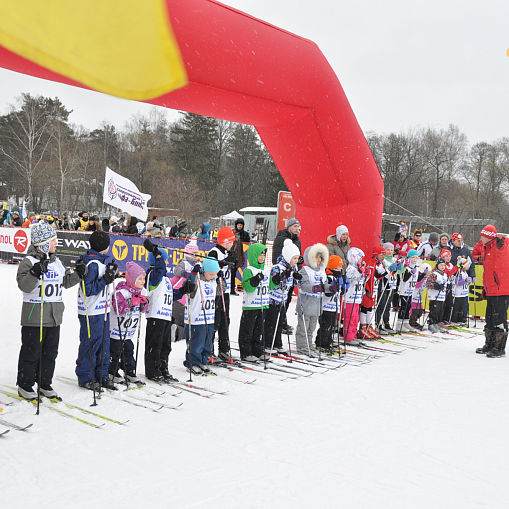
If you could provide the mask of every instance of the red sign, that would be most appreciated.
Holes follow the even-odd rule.
[[[28,243],[28,238],[26,234],[23,230],[19,230],[15,233],[14,238],[14,248],[15,248],[17,252],[22,253],[26,252],[29,242]]]
[[[295,203],[292,196],[292,192],[282,191],[278,192],[277,231],[279,231],[286,228],[286,221],[291,218],[295,216]]]
[[[0,251],[11,253],[26,253],[31,241],[30,240],[30,230],[27,228],[16,228],[7,226],[5,227],[0,227]]]

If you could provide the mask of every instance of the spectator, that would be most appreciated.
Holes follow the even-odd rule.
[[[129,234],[135,235],[139,234],[138,227],[137,228],[138,219],[134,216],[128,215],[127,218],[127,228],[126,233]]]
[[[87,228],[87,231],[100,231],[101,229],[101,223],[100,218],[96,215],[92,215],[89,220],[89,224]]]
[[[276,265],[279,257],[282,253],[283,246],[284,244],[284,240],[288,238],[299,248],[299,252],[302,253],[301,246],[301,242],[299,236],[301,230],[301,226],[299,222],[296,218],[287,219],[286,228],[279,231],[276,236],[274,240],[272,258],[272,264]]]
[[[29,212],[28,216],[26,220],[22,225],[23,228],[28,228],[30,225],[36,218],[35,212]]]
[[[122,230],[120,223],[119,225],[119,220],[116,216],[112,216],[109,220],[109,230],[113,233],[120,233]]]
[[[332,235],[327,238],[327,248],[331,256],[334,255],[339,256],[343,262],[342,269],[343,275],[346,271],[348,264],[347,253],[350,248],[351,240],[349,237],[349,231],[347,227],[343,224],[339,224],[336,229],[336,235]]]
[[[231,250],[236,254],[238,261],[236,267],[232,269],[231,290],[231,294],[234,295],[236,294],[236,273],[238,269],[243,267],[245,262],[245,257],[243,243],[250,243],[250,237],[248,233],[244,230],[244,218],[238,218],[235,223],[235,228],[233,231],[235,235],[235,241]]]
[[[439,240],[439,244],[431,251],[430,255],[430,259],[435,261],[437,257],[439,257],[443,249],[445,248],[450,250],[451,248],[449,244],[450,236],[446,233],[442,233],[440,236]]]
[[[432,251],[439,243],[439,235],[435,232],[430,233],[428,241],[421,243],[417,249],[420,258],[429,258]]]
[[[87,211],[83,211],[78,214],[78,218],[79,218],[76,222],[75,226],[76,230],[85,231],[88,229],[89,223],[89,219]]]
[[[210,233],[211,225],[208,223],[201,223],[199,226],[199,232],[197,236],[197,239],[202,240],[210,240]]]
[[[18,227],[22,227],[23,223],[18,211],[13,211],[12,216],[12,226]]]
[[[251,242],[258,242],[259,240],[259,234],[258,229],[255,229],[253,233],[251,235]]]

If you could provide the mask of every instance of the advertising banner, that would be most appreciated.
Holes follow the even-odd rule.
[[[286,228],[286,221],[291,218],[295,216],[295,203],[292,196],[292,193],[284,191],[280,191],[278,194],[277,215],[277,227],[276,232]]]

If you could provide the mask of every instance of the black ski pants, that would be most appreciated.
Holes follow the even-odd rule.
[[[428,324],[437,324],[441,322],[444,316],[445,302],[436,300],[429,300],[429,313]]]
[[[38,381],[39,361],[40,357],[42,358],[41,369],[41,386],[47,386],[52,384],[58,350],[59,342],[60,326],[52,327],[42,327],[43,336],[42,345],[40,339],[40,327],[22,326],[21,333],[21,337],[22,343],[20,351],[18,364],[17,385],[27,390],[31,388]]]
[[[262,340],[263,320],[261,309],[255,309],[253,310],[243,310],[241,318],[238,337],[241,359],[244,359],[251,355],[258,357],[262,356],[264,352]]]
[[[454,300],[451,322],[462,322],[464,318],[463,310],[464,308],[464,304],[467,297],[456,297]]]
[[[215,306],[215,312],[214,329],[218,336],[218,340],[219,352],[229,353],[230,347],[228,337],[230,320],[229,316],[230,302],[230,293],[224,293],[224,301],[225,311],[223,308],[222,294],[216,295]]]
[[[263,311],[265,320],[264,324],[265,348],[271,348],[273,340],[274,339],[274,348],[282,348],[282,331],[285,320],[286,312],[283,305],[269,305],[267,309]],[[274,338],[274,334],[276,334],[275,339]],[[277,324],[277,331],[276,328],[276,322]],[[279,320],[277,319],[279,314]]]
[[[509,296],[502,295],[504,296],[487,296],[486,320],[485,328],[492,330],[496,328],[501,324],[507,332],[508,329],[507,322],[507,314],[509,302]]]
[[[409,296],[399,295],[400,304],[400,308],[398,312],[398,318],[401,319],[409,319],[411,304],[411,296]]]
[[[444,304],[443,320],[447,322],[451,321],[451,319],[453,311],[453,301],[454,301],[450,287],[448,287]]]
[[[163,375],[160,367],[167,370],[169,355],[171,351],[171,330],[172,322],[167,320],[152,318],[148,318],[146,327],[145,348],[144,360],[145,366],[145,373],[148,378],[154,378]]]
[[[123,347],[123,353],[121,350],[122,340],[111,338],[110,343],[110,356],[109,373],[115,376],[118,374],[114,372],[115,367],[117,366],[130,376],[136,374],[136,365],[134,355],[134,345],[132,339],[125,339]]]
[[[390,318],[391,304],[392,303],[388,302],[391,291],[388,287],[385,291],[380,291],[380,287],[377,296],[377,306],[375,314],[375,321],[376,325],[385,324],[389,324]]]
[[[336,312],[332,311],[323,311],[321,316],[318,321],[319,325],[319,330],[318,328],[315,343],[316,347],[329,348],[332,346],[332,335],[335,323]]]

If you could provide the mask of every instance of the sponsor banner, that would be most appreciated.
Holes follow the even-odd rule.
[[[26,228],[4,227],[0,229],[0,251],[15,254],[25,254],[31,242],[31,230]]]
[[[140,192],[134,183],[128,179],[118,174],[107,167],[106,170],[103,197],[103,201],[138,218],[146,218],[148,214],[148,209],[147,204],[151,196]]]
[[[278,193],[277,214],[277,228],[276,232],[286,228],[286,221],[291,218],[295,216],[295,203],[292,196],[292,192],[281,191]]]

